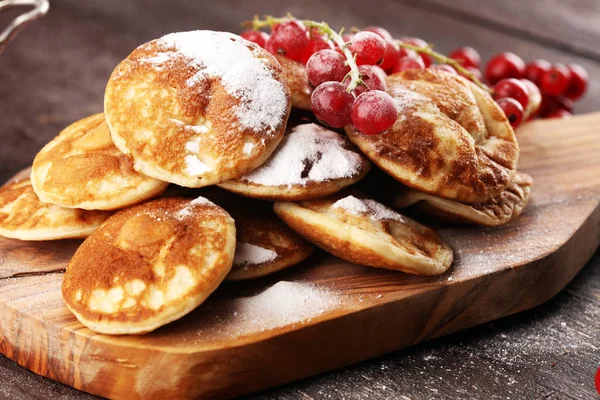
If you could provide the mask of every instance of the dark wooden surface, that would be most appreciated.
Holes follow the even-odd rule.
[[[234,1],[209,2],[191,1],[121,1],[83,2],[75,0],[52,1],[50,14],[22,34],[0,57],[0,181],[4,180],[30,163],[36,152],[62,128],[74,120],[101,110],[103,89],[112,68],[138,44],[170,31],[194,29],[216,29],[236,31],[238,22],[257,13],[282,14],[289,11],[298,16],[326,20],[335,27],[380,24],[396,35],[413,35],[425,38],[443,52],[466,43],[478,48],[485,59],[495,52],[512,50],[529,59],[543,57],[553,61],[582,63],[590,73],[592,81],[588,95],[576,108],[577,113],[600,109],[600,68],[598,52],[600,4],[592,0],[514,1],[439,0],[394,2],[390,1],[299,1],[292,3],[257,1],[248,2]],[[594,399],[593,376],[600,363],[600,253],[591,262],[563,292],[546,304],[533,310],[382,357],[372,361],[256,395],[254,399],[331,398],[406,398],[410,399],[449,398],[497,398]],[[87,395],[32,374],[0,356],[0,398],[83,398]]]

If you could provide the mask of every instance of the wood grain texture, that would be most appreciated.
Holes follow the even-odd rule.
[[[518,132],[522,150],[520,168],[534,177],[535,184],[530,205],[518,220],[499,228],[438,227],[439,234],[455,249],[456,263],[449,272],[439,277],[427,278],[357,266],[326,256],[316,256],[298,267],[260,281],[222,286],[207,302],[185,318],[145,336],[114,337],[95,334],[80,325],[64,306],[60,295],[61,273],[13,277],[0,280],[0,352],[37,373],[89,392],[109,397],[162,397],[173,396],[222,398],[251,392],[353,363],[534,307],[555,295],[572,279],[600,244],[600,169],[598,131],[600,113],[565,120],[540,121],[525,126]],[[15,274],[38,273],[38,268],[10,254],[34,251],[36,244],[2,240],[0,244],[1,269],[8,268]],[[264,291],[276,288],[293,289],[295,283],[319,292],[320,309],[312,309],[305,296],[270,299],[263,308]],[[305,307],[281,314],[273,313],[277,303],[300,301]],[[57,266],[63,266],[69,255],[61,250],[54,258]],[[57,250],[64,244],[55,241]]]

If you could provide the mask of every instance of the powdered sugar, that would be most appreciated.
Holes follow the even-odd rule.
[[[272,261],[278,258],[278,254],[272,250],[248,243],[240,243],[238,242],[236,246],[234,261],[234,265],[257,265]]]
[[[335,202],[332,206],[334,208],[340,208],[357,215],[366,214],[370,217],[378,221],[385,220],[392,220],[400,222],[404,222],[402,216],[398,213],[382,204],[370,199],[360,199],[354,196],[350,195]]]
[[[185,156],[186,169],[186,173],[191,176],[199,176],[212,169],[204,163],[195,155],[189,155]]]
[[[158,44],[166,47],[162,52],[140,61],[154,64],[158,71],[174,58],[185,57],[198,71],[188,80],[187,85],[192,87],[206,79],[217,78],[229,93],[240,100],[239,105],[235,105],[235,112],[242,127],[258,132],[272,133],[282,123],[287,111],[286,87],[275,79],[266,59],[255,57],[254,53],[260,50],[258,46],[230,33],[198,30],[198,31],[172,33],[157,40]]]
[[[358,173],[363,160],[358,153],[344,148],[345,140],[341,135],[314,124],[304,124],[296,127],[289,135],[285,136],[280,145],[266,163],[241,179],[266,186],[295,185],[305,185],[309,182],[323,182],[335,179],[348,178],[353,177]]]
[[[204,197],[200,196],[190,202],[190,205],[194,205],[192,206],[199,205],[214,205],[214,203]]]
[[[415,106],[419,103],[426,102],[431,103],[428,98],[416,92],[399,85],[393,85],[388,90],[389,94],[393,97],[396,108],[399,112],[404,110]]]

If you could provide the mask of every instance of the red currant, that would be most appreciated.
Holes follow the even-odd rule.
[[[346,86],[339,82],[325,82],[316,87],[311,96],[311,108],[316,117],[321,121],[333,128],[340,128],[346,125],[350,122],[351,112],[354,101],[354,96],[346,91]]]
[[[568,111],[572,113],[573,109],[573,101],[565,97],[561,96],[555,96],[544,94],[542,94],[542,99],[540,107],[539,114],[542,117],[546,117],[553,112],[557,110],[562,109]]]
[[[555,96],[564,94],[569,87],[571,76],[570,70],[564,64],[555,64],[546,72],[542,75],[540,85],[542,92],[551,95],[555,95]]]
[[[318,36],[314,36],[310,39],[308,44],[303,54],[302,59],[302,63],[306,64],[309,58],[315,53],[320,50],[329,49],[333,49],[333,45],[331,41],[325,36],[320,35]]]
[[[383,91],[376,90],[372,90],[363,93],[357,97],[352,107],[351,114],[351,119],[354,126],[362,133],[368,135],[383,133],[393,126],[397,118],[397,111],[391,96]]]
[[[348,32],[342,34],[342,38],[345,43],[352,41],[355,35],[354,33]]]
[[[386,72],[390,73],[396,64],[399,58],[400,50],[399,46],[392,40],[386,40],[385,41],[386,45],[386,49],[384,54],[384,58],[380,66]]]
[[[525,109],[525,119],[529,119],[534,118],[537,114],[540,108],[541,104],[541,93],[537,85],[531,81],[527,79],[521,79],[520,81],[526,86],[527,92],[529,100]]]
[[[506,52],[494,56],[493,58],[489,60],[486,66],[484,75],[488,82],[493,85],[502,79],[507,78],[522,78],[525,69],[525,65],[522,59],[514,53]]]
[[[457,75],[457,71],[451,66],[447,64],[432,64],[429,68],[434,70],[443,71],[453,74]]]
[[[360,84],[354,91],[355,96],[357,96],[368,90],[377,90],[386,91],[386,75],[384,71],[378,66],[367,65],[363,65],[358,67],[359,72],[362,76],[362,80],[364,84]],[[350,82],[350,77],[348,77],[342,82],[347,86]]]
[[[568,111],[563,109],[558,109],[552,112],[547,115],[547,118],[559,118],[559,119],[571,117],[572,116],[571,112]]]
[[[517,100],[522,106],[524,110],[526,108],[529,100],[528,92],[527,88],[524,83],[517,79],[513,78],[508,78],[500,80],[493,88],[494,92],[494,97],[498,98],[502,98],[507,97]]]
[[[496,101],[506,116],[511,126],[511,127],[515,128],[519,126],[523,119],[524,115],[524,111],[522,106],[517,100],[510,98],[500,98],[496,100]]]
[[[264,48],[267,40],[268,40],[270,36],[266,33],[261,31],[252,30],[248,30],[241,33],[240,36],[245,39],[251,42],[258,44],[259,46]]]
[[[467,46],[456,49],[449,54],[449,58],[459,61],[464,68],[473,67],[478,69],[480,66],[481,58],[478,52],[472,47]]]
[[[576,100],[582,97],[586,91],[588,86],[589,76],[586,70],[581,66],[577,64],[569,64],[568,67],[571,73],[571,79],[570,84],[566,92],[565,96],[572,100]]]
[[[350,72],[350,68],[346,63],[346,58],[334,50],[326,49],[315,52],[308,60],[306,66],[307,74],[310,82],[315,87],[327,81],[342,81],[348,72]]]
[[[483,79],[481,71],[477,68],[472,66],[466,66],[468,67],[463,67],[472,74],[478,79],[481,81]],[[471,80],[471,77],[461,73],[458,73],[462,76],[469,80]]]
[[[361,31],[356,34],[350,43],[349,48],[352,53],[356,55],[356,61],[357,65],[374,65],[380,63],[384,56],[386,48],[385,41],[378,35],[372,32]]]
[[[546,72],[551,68],[551,63],[543,59],[539,59],[527,64],[524,73],[524,77],[539,86],[541,79],[542,75]]]
[[[393,41],[393,38],[391,34],[385,29],[381,27],[375,26],[369,26],[362,29],[363,31],[367,31],[375,33],[381,37],[385,40],[388,40]]]
[[[422,39],[413,37],[402,37],[401,41],[421,48],[425,48],[430,47],[428,43]],[[432,64],[432,60],[430,56],[426,54],[420,53],[418,53],[426,67],[428,67]]]
[[[404,71],[410,69],[424,69],[425,65],[423,61],[420,57],[418,58],[408,57],[400,58],[392,70],[392,73],[396,73]]]
[[[271,36],[267,41],[265,47],[267,50],[273,54],[282,55],[293,60],[301,62],[304,52],[308,46],[309,40],[306,28],[301,22],[294,20],[276,24],[272,29]]]

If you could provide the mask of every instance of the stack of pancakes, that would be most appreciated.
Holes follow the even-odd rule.
[[[311,89],[303,64],[273,55],[233,34],[208,31],[173,33],[138,47],[114,69],[106,88],[104,112],[72,123],[38,153],[33,163],[30,179],[13,181],[0,189],[0,235],[23,240],[44,240],[87,237],[68,265],[62,288],[66,305],[84,325],[97,332],[109,334],[147,333],[188,313],[204,301],[225,280],[243,280],[263,276],[302,262],[314,252],[314,246],[353,263],[423,275],[439,275],[450,267],[454,254],[433,230],[350,187],[362,179],[374,194],[389,191],[383,202],[397,208],[419,203],[432,216],[455,221],[488,225],[503,224],[521,214],[530,194],[531,178],[516,171],[519,146],[505,116],[488,94],[463,78],[440,71],[411,70],[388,77],[388,92],[394,97],[399,114],[395,125],[386,133],[367,137],[349,126],[343,131],[332,131],[296,110],[309,108]],[[383,187],[377,177],[383,171],[395,184]]]

